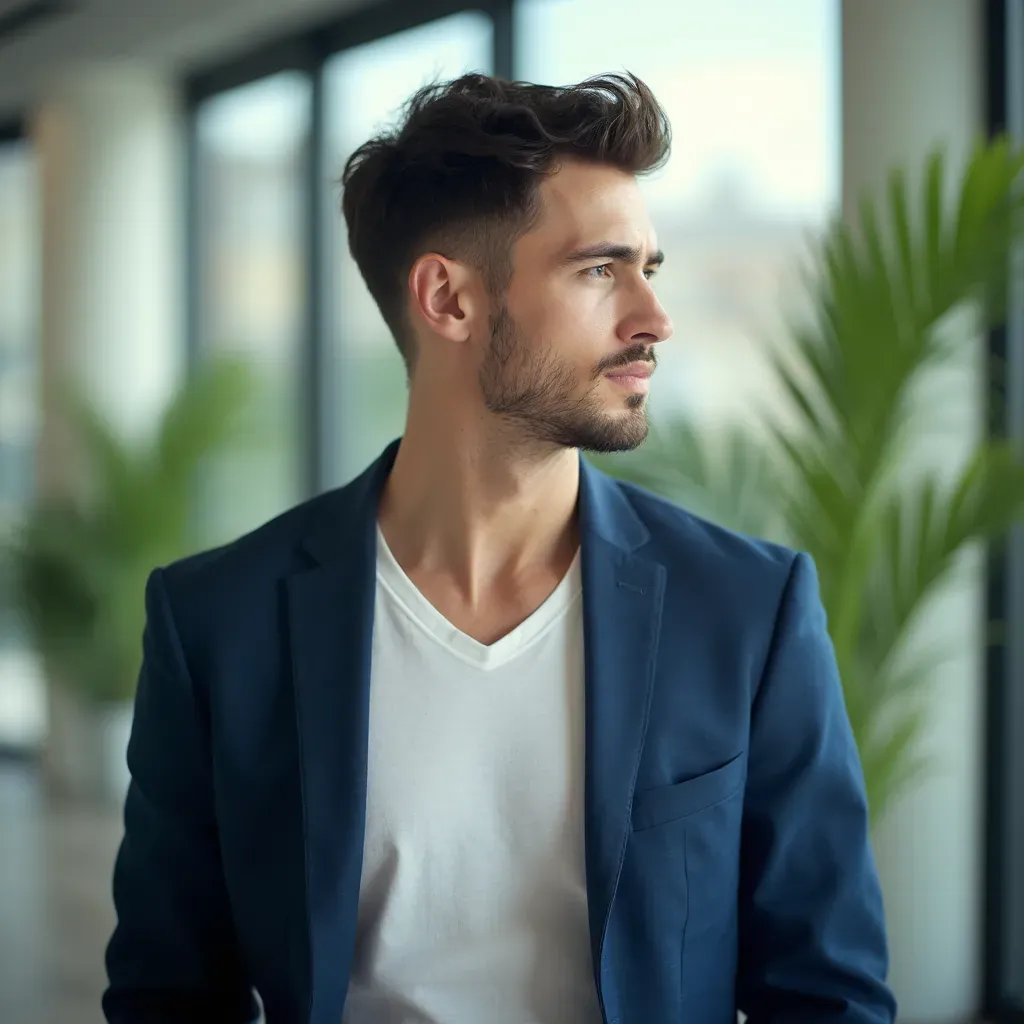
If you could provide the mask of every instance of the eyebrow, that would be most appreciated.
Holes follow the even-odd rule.
[[[574,250],[559,261],[564,265],[568,265],[598,259],[609,259],[616,260],[629,264],[638,265],[642,262],[643,250],[639,247],[634,247],[618,243],[608,242],[602,242]],[[660,266],[664,261],[664,254],[660,249],[649,255],[643,266]]]

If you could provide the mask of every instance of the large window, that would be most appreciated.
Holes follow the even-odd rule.
[[[765,393],[762,354],[782,334],[782,314],[797,298],[795,268],[809,238],[818,233],[839,204],[839,0],[734,0],[720,5],[701,0],[635,0],[626,17],[620,0],[519,0],[516,6],[516,76],[553,85],[575,82],[594,74],[627,70],[644,78],[666,109],[673,127],[673,152],[667,167],[642,183],[667,264],[657,279],[657,292],[676,325],[673,339],[658,349],[662,367],[651,400],[652,419],[669,417],[684,409],[706,427],[741,416],[773,397]]]
[[[14,528],[32,500],[34,489],[34,449],[37,413],[37,365],[39,314],[39,225],[36,164],[31,146],[26,142],[0,143],[0,540]],[[9,579],[0,576],[0,747],[32,747],[40,741],[45,727],[44,701],[38,665],[15,616]]]
[[[331,482],[343,482],[357,473],[403,430],[407,394],[405,370],[395,344],[345,245],[338,203],[333,203],[335,235],[334,264],[327,277],[333,284],[331,309],[333,325],[327,353],[331,385],[325,419],[329,427],[326,449]],[[466,11],[342,52],[329,61],[326,71],[326,141],[330,165],[340,174],[346,159],[362,142],[400,113],[400,108],[416,89],[432,80],[452,78],[470,70],[490,72],[493,37],[491,18],[477,12]]]
[[[204,486],[202,525],[206,539],[220,539],[257,525],[305,496],[301,378],[306,319],[306,165],[311,127],[311,86],[308,76],[287,71],[220,94],[203,103],[197,112],[198,292],[198,357],[238,352],[250,358],[260,378],[264,416],[259,443],[242,455],[234,454],[213,468]]]

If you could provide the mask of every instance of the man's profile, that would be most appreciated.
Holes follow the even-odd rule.
[[[147,623],[129,761],[132,778],[113,886],[119,921],[107,951],[106,1017],[113,1024],[255,1020],[257,991],[269,1024],[730,1024],[742,1010],[753,1024],[886,1024],[893,1021],[882,902],[869,842],[865,789],[809,557],[728,532],[592,468],[579,453],[625,451],[643,444],[658,348],[673,332],[652,281],[663,259],[636,180],[666,161],[671,137],[664,110],[639,78],[613,74],[561,89],[470,75],[420,90],[397,126],[356,150],[344,169],[343,207],[352,254],[409,368],[406,432],[353,483],[315,498],[227,546],[154,571],[147,587]]]

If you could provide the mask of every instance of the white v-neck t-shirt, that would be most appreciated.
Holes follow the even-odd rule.
[[[600,1021],[589,937],[583,838],[584,686],[582,595],[579,557],[546,602],[512,632],[488,647],[456,629],[432,606],[400,568],[379,531],[371,678],[367,816],[356,944],[344,1020],[346,1024],[590,1024]]]

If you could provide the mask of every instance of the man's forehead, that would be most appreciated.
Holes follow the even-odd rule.
[[[613,168],[581,166],[574,164],[559,171],[545,180],[540,189],[541,211],[535,227],[538,235],[543,237],[548,246],[569,252],[602,241],[611,241],[656,250],[657,244],[656,235],[638,185],[634,176]]]

